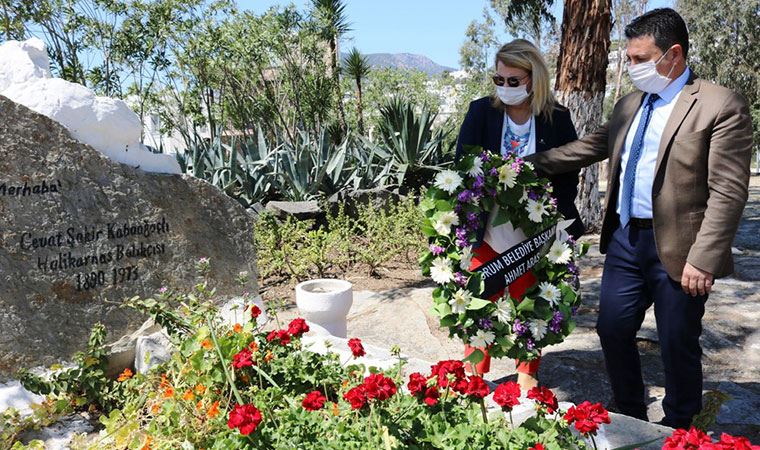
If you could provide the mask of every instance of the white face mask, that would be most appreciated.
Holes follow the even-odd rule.
[[[663,76],[659,74],[656,67],[668,52],[669,48],[657,61],[650,61],[628,66],[628,74],[634,86],[641,91],[652,94],[659,94],[672,80],[670,76],[675,66],[674,64],[668,73],[668,76]]]
[[[529,96],[526,85],[521,85],[516,87],[502,86],[496,86],[496,92],[499,99],[506,105],[517,105],[523,103]]]

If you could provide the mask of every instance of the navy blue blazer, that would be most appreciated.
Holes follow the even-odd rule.
[[[476,145],[496,153],[500,153],[504,115],[503,111],[492,106],[491,97],[483,97],[470,103],[469,108],[461,127],[457,143],[455,160],[459,160],[463,145]],[[576,131],[571,119],[569,111],[563,106],[559,105],[552,113],[552,119],[551,123],[542,116],[536,117],[535,127],[536,133],[536,152],[542,152],[560,146],[578,139]],[[586,231],[574,202],[578,192],[578,171],[549,176],[539,171],[539,175],[547,178],[551,181],[554,188],[554,195],[557,200],[558,210],[568,219],[577,219],[567,231],[576,239]]]

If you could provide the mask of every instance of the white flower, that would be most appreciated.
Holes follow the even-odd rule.
[[[498,320],[503,323],[509,323],[512,319],[512,310],[511,303],[507,298],[502,298],[495,302],[496,308],[495,315]]]
[[[447,211],[439,214],[437,219],[433,225],[434,229],[441,235],[448,236],[451,232],[451,227],[459,224],[459,217],[455,212],[451,211]]]
[[[476,334],[470,338],[470,345],[474,347],[487,347],[494,342],[495,338],[495,334],[493,332],[482,330],[478,330]]]
[[[538,223],[542,222],[542,218],[547,212],[544,203],[541,201],[537,201],[530,199],[528,199],[527,211],[529,215],[529,219],[534,222]]]
[[[538,319],[538,320],[532,321],[528,323],[529,330],[536,341],[543,339],[546,334],[547,330],[547,321]]]
[[[466,309],[472,301],[472,296],[470,292],[462,289],[459,289],[452,297],[448,302],[452,309],[452,313],[459,314],[466,312]]]
[[[528,199],[528,194],[527,189],[523,188],[523,192],[521,198],[520,197],[519,203],[525,203]]]
[[[503,183],[509,188],[513,188],[516,184],[518,173],[512,169],[511,165],[505,164],[499,168],[499,182]]]
[[[572,251],[568,245],[556,239],[552,244],[547,254],[547,258],[553,263],[558,264],[567,264],[570,260],[572,255]]]
[[[433,262],[430,270],[431,276],[434,281],[439,284],[444,284],[449,282],[453,279],[454,275],[452,270],[451,263],[448,259],[441,257],[437,257]]]
[[[467,174],[471,177],[476,177],[483,174],[483,172],[482,168],[483,162],[480,157],[476,156],[472,158],[472,166],[467,172]]]
[[[462,178],[458,173],[451,170],[445,170],[440,172],[436,175],[434,185],[439,188],[449,193],[453,193],[462,183]]]
[[[468,270],[472,263],[472,246],[467,246],[462,249],[461,259],[459,265],[461,270]]]
[[[560,289],[556,286],[550,283],[546,282],[542,282],[539,286],[540,291],[539,296],[543,298],[553,305],[557,305],[560,299],[561,293]]]

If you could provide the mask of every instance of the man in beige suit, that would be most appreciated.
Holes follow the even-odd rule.
[[[571,171],[609,158],[609,176],[600,248],[606,254],[597,327],[617,408],[623,413],[647,420],[643,381],[635,338],[648,308],[654,303],[661,354],[665,371],[664,425],[684,428],[701,409],[702,379],[700,336],[704,306],[715,278],[733,273],[731,247],[747,198],[752,139],[751,121],[746,100],[735,92],[700,79],[687,67],[688,33],[682,18],[670,8],[653,10],[633,20],[626,28],[628,72],[638,91],[624,97],[616,105],[609,121],[592,134],[570,144],[532,156],[532,161],[549,175]]]

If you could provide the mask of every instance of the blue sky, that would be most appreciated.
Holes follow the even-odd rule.
[[[466,28],[471,21],[482,17],[482,10],[490,3],[486,0],[346,0],[346,12],[353,29],[342,44],[345,50],[355,45],[362,53],[412,53],[425,55],[439,64],[451,67],[459,67],[458,51],[463,41]],[[292,3],[303,10],[311,1],[307,0],[284,1],[280,0],[238,0],[239,7],[259,13],[275,5],[286,5]],[[673,5],[673,0],[650,0],[648,9]],[[554,12],[561,22],[562,1],[555,1]],[[502,34],[501,38],[505,40],[509,38]]]

